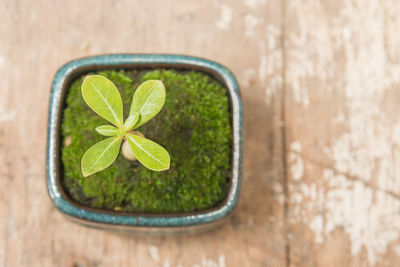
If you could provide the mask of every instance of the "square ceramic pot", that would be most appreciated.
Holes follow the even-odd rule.
[[[233,210],[238,200],[241,182],[242,148],[242,107],[238,84],[233,74],[225,67],[215,62],[199,58],[179,55],[139,54],[111,54],[84,58],[72,61],[61,67],[56,74],[52,84],[49,105],[48,134],[47,145],[47,186],[50,197],[55,206],[70,219],[84,225],[113,230],[129,230],[134,232],[157,233],[199,232],[211,229],[221,224]],[[63,111],[64,97],[69,86],[73,79],[87,72],[106,69],[143,69],[166,68],[201,71],[211,75],[222,83],[225,87],[230,100],[231,122],[233,140],[232,144],[230,189],[225,199],[219,204],[213,208],[197,212],[154,214],[121,212],[98,209],[84,206],[73,201],[66,193],[61,182],[63,178],[61,156],[61,143],[60,123]]]

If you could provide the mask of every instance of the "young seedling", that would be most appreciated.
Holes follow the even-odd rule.
[[[119,153],[123,139],[128,143],[132,153],[131,160],[135,158],[150,170],[161,171],[169,169],[170,165],[170,157],[167,151],[163,147],[152,141],[144,138],[142,134],[133,130],[144,124],[156,115],[162,108],[165,102],[166,93],[163,82],[159,80],[150,80],[141,84],[134,93],[128,118],[123,123],[123,108],[122,99],[116,86],[108,79],[100,75],[89,75],[85,77],[82,86],[82,95],[85,101],[90,108],[99,115],[114,125],[104,125],[100,126],[95,129],[98,133],[108,138],[90,147],[83,156],[81,163],[81,167],[84,178],[110,166],[116,159]],[[128,150],[124,147],[124,151]]]

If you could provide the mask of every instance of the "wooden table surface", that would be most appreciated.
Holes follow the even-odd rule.
[[[77,0],[59,1],[0,0],[0,189],[0,266],[162,266],[166,267],[267,266],[400,266],[400,0],[377,1],[323,0],[165,1],[81,1]],[[242,192],[237,209],[227,224],[219,231],[193,236],[162,237],[126,236],[85,228],[67,221],[50,202],[45,185],[45,153],[48,99],[51,80],[57,68],[67,61],[84,56],[118,52],[137,53],[174,53],[194,55],[217,61],[231,68],[240,83],[245,110],[244,171]]]

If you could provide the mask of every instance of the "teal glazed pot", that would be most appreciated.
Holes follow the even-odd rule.
[[[52,83],[49,104],[48,130],[46,168],[48,193],[55,206],[70,219],[83,225],[110,230],[127,230],[132,232],[162,234],[196,232],[204,232],[222,224],[237,204],[241,183],[242,149],[242,106],[238,83],[232,73],[225,67],[212,61],[190,56],[159,54],[111,54],[84,58],[72,61],[61,67],[56,74]],[[219,204],[213,208],[196,212],[155,214],[119,212],[92,208],[84,206],[75,202],[66,194],[61,182],[63,178],[61,158],[61,149],[62,145],[60,127],[66,91],[74,78],[87,72],[108,69],[139,69],[142,68],[148,69],[159,68],[166,68],[202,71],[214,77],[224,85],[230,99],[230,106],[233,141],[232,146],[230,188],[226,198]]]

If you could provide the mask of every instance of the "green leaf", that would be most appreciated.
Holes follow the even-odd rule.
[[[122,100],[119,92],[116,86],[108,79],[102,76],[98,75],[87,75],[82,84],[82,94],[85,101],[92,110],[102,117],[115,125],[120,128],[122,127],[123,123],[123,109]]]
[[[82,159],[81,163],[81,167],[84,178],[85,177],[102,170],[106,168],[112,164],[115,160],[117,158],[122,140],[122,138],[118,136],[114,137],[110,137],[94,145],[87,150]]]
[[[127,132],[128,131],[132,130],[135,126],[137,122],[139,119],[139,113],[135,112],[134,112],[130,114],[124,124],[124,128]]]
[[[145,138],[141,137],[128,133],[126,136],[129,144],[136,158],[146,167],[151,170],[160,171],[169,169],[170,165],[170,157],[167,151],[163,147],[152,141]]]
[[[104,136],[114,136],[119,134],[119,129],[113,126],[109,125],[102,125],[94,129],[100,134]]]
[[[137,112],[141,115],[135,127],[138,127],[145,123],[155,116],[162,108],[165,102],[166,94],[165,88],[163,82],[159,80],[150,80],[141,84],[137,89],[134,94],[130,110],[130,114]]]

